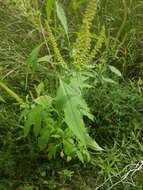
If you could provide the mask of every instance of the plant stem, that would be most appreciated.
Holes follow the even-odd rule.
[[[16,101],[20,104],[24,104],[24,100],[21,98],[13,91],[8,87],[1,81],[0,82],[0,87],[6,91],[11,97],[15,98]]]

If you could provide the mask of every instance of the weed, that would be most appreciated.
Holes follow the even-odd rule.
[[[128,0],[111,1],[107,0],[100,1],[74,0],[69,1],[53,0],[42,1],[20,0],[6,0],[0,2],[0,38],[1,42],[0,49],[0,143],[0,190],[18,189],[32,190],[49,189],[125,189],[142,189],[142,155],[143,151],[142,130],[143,97],[142,66],[142,10],[143,4],[141,0],[134,1]]]

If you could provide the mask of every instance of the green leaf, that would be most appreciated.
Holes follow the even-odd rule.
[[[111,79],[106,77],[102,77],[102,80],[108,83],[116,84],[116,82],[115,81]]]
[[[82,163],[84,163],[84,159],[82,153],[80,151],[76,151],[76,153],[79,159]]]
[[[85,110],[87,109],[81,108],[80,109],[80,110],[82,114],[82,115],[87,116],[90,120],[94,121],[94,115],[89,112],[89,109]]]
[[[40,137],[38,139],[38,144],[41,150],[45,149],[48,143],[50,136],[50,128],[47,127],[45,128],[42,130],[41,129]]]
[[[39,45],[35,48],[34,48],[30,54],[30,55],[27,61],[29,66],[31,67],[32,71],[35,71],[37,69],[38,65],[38,57],[41,46],[42,48],[43,43]]]
[[[60,81],[60,87],[62,94],[60,94],[64,97],[62,98],[66,98],[66,102],[63,108],[65,115],[65,121],[66,123],[72,131],[77,137],[79,139],[84,143],[82,144],[86,144],[85,137],[85,132],[84,123],[83,123],[81,115],[77,108],[77,104],[74,102],[72,97],[68,99],[71,95],[72,89],[65,83],[61,80]]]
[[[42,82],[36,87],[36,91],[38,95],[39,95],[44,92],[44,83]]]
[[[0,96],[0,102],[6,103],[5,102],[5,101],[1,95]]]
[[[65,154],[69,156],[76,151],[75,145],[71,143],[70,144],[70,140],[69,142],[66,138],[66,141],[64,138],[63,145],[63,146]]]
[[[62,5],[58,2],[56,0],[56,7],[57,15],[64,29],[66,34],[68,35],[68,29],[67,20],[63,7],[62,9]]]
[[[111,71],[112,72],[119,77],[122,77],[122,75],[120,71],[116,68],[113,66],[110,65],[108,66]]]
[[[48,96],[49,95],[43,95],[45,96],[40,96],[36,99],[34,101],[38,104],[46,108],[46,107],[50,107],[52,103],[52,99],[53,101],[52,97]]]
[[[102,151],[103,149],[95,142],[97,141],[94,141],[88,134],[87,137],[86,137],[88,142],[88,146],[92,149],[99,150],[97,151]]]
[[[85,127],[83,120],[83,115],[85,115],[92,118],[90,114],[89,109],[87,106],[87,105],[83,98],[82,100],[81,91],[80,93],[69,84],[65,83],[64,81],[60,80],[59,94],[58,95],[57,100],[63,100],[64,103],[62,108],[64,112],[65,118],[65,122],[70,129],[77,138],[83,145],[88,147],[89,146],[97,150],[101,150],[102,149],[97,146],[95,148],[96,143],[90,138]],[[65,103],[64,101],[65,98]]]
[[[74,97],[74,100],[78,106],[79,110],[83,116],[87,116],[89,119],[93,121],[94,120],[94,116],[90,113],[90,110],[87,104],[83,98],[81,96],[77,95],[78,96]],[[78,98],[76,97],[79,96]]]
[[[50,143],[52,144],[49,144],[48,151],[48,155],[49,159],[55,158],[57,151],[57,149],[58,145],[54,143]]]
[[[71,86],[75,87],[74,88],[82,90],[84,88],[90,88],[93,86],[90,86],[87,82],[87,81],[89,78],[89,77],[84,75],[80,73],[73,73],[73,77],[72,77],[70,82]]]
[[[56,1],[54,0],[47,0],[46,9],[47,19],[49,19],[51,15],[54,2]]]
[[[76,104],[75,105],[73,99],[69,100],[71,101],[68,101],[64,109],[65,116],[65,120],[66,124],[67,124],[78,139],[81,140],[84,145],[86,145],[86,131],[84,127],[84,125],[81,114],[78,110]]]
[[[63,109],[63,108],[67,101],[69,101],[69,100],[73,95],[71,91],[71,94],[68,94],[68,97],[63,94],[63,89],[60,87],[62,86],[60,86],[57,91],[57,95],[55,99],[56,102],[59,110]]]
[[[25,123],[24,130],[24,136],[27,136],[29,133],[32,126],[33,126],[33,130],[36,137],[37,137],[40,131],[41,127],[42,118],[42,114],[43,108],[39,105],[34,107],[29,111],[27,119]]]
[[[52,57],[52,55],[46,55],[48,56],[44,56],[38,59],[38,62],[50,62]]]

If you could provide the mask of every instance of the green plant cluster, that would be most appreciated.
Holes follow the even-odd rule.
[[[0,2],[0,75],[0,174],[0,190],[71,190],[124,189],[143,190],[143,142],[142,137],[143,115],[143,80],[142,65],[143,59],[142,48],[142,31],[143,27],[142,14],[143,5],[142,0],[121,0],[117,1],[105,0],[72,0],[68,1],[62,0],[6,0]]]

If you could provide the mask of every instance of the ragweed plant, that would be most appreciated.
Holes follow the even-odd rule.
[[[77,158],[82,162],[91,160],[90,149],[100,151],[102,150],[94,140],[89,135],[84,122],[84,116],[91,120],[94,120],[89,108],[83,97],[83,92],[85,88],[89,89],[88,81],[89,77],[87,73],[82,72],[82,67],[87,65],[89,61],[89,55],[91,52],[91,63],[98,50],[99,50],[104,42],[105,33],[103,28],[100,34],[96,46],[91,51],[92,41],[90,30],[92,22],[96,13],[97,4],[96,0],[91,0],[87,7],[81,27],[80,34],[75,43],[75,54],[73,55],[74,65],[74,69],[69,69],[68,61],[64,59],[58,47],[57,41],[47,20],[43,17],[39,24],[45,23],[43,24],[44,31],[44,42],[32,50],[27,62],[28,62],[28,75],[37,71],[40,64],[38,61],[39,51],[45,42],[52,50],[52,65],[55,70],[58,70],[55,77],[58,78],[58,86],[56,86],[56,96],[54,97],[45,92],[42,85],[38,86],[38,93],[36,98],[32,95],[32,99],[27,99],[24,103],[21,119],[23,117],[24,125],[24,134],[26,138],[32,130],[35,137],[41,150],[47,150],[48,152],[49,158],[54,158],[60,155],[60,157],[68,159]],[[65,13],[59,4],[56,4],[57,8],[57,15],[66,33],[67,31]],[[4,86],[3,83],[0,83],[1,87],[4,89],[21,104],[23,104],[23,102],[16,93]],[[47,57],[46,56],[39,58],[45,61]],[[80,67],[80,72],[75,70],[76,67]],[[28,76],[27,78],[27,86],[28,84]],[[30,68],[32,72],[29,72]]]
[[[89,54],[89,53],[91,46],[91,41],[90,30],[92,22],[96,13],[97,3],[97,1],[95,0],[93,0],[89,2],[88,6],[83,19],[83,24],[82,24],[80,32],[78,37],[77,38],[75,46],[75,52],[74,56],[75,64],[83,65],[87,62]]]
[[[102,29],[101,33],[98,40],[97,45],[94,46],[93,50],[91,50],[92,46],[92,44],[91,31],[90,33],[91,27],[93,22],[92,22],[96,14],[97,8],[97,4],[98,4],[97,0],[91,0],[88,4],[83,19],[83,23],[82,23],[80,31],[75,43],[75,47],[73,56],[74,62],[74,64],[81,66],[90,64],[92,63],[92,59],[94,58],[96,54],[98,49],[100,49],[102,45],[105,41],[105,30]]]
[[[57,61],[57,65],[58,64],[62,66],[66,66],[66,64],[61,54],[59,49],[55,38],[50,27],[48,23],[46,21],[46,25],[48,33],[48,38],[52,46],[54,53],[55,61]]]
[[[139,70],[139,66],[136,61],[137,48],[142,52],[141,28],[142,24],[141,20],[142,0],[99,1],[77,0],[66,1],[58,0],[6,0],[0,1],[1,25],[0,33],[1,41],[0,75],[1,74],[0,88],[4,90],[20,104],[21,116],[18,123],[19,110],[17,104],[13,104],[11,98],[6,102],[7,98],[4,93],[0,93],[0,146],[1,144],[0,156],[0,189],[13,189],[17,186],[18,189],[65,189],[63,188],[81,189],[80,184],[85,186],[84,189],[106,188],[113,187],[124,172],[124,166],[136,163],[142,159],[142,111],[143,104],[142,95],[142,78],[137,83],[139,89],[136,89],[134,82],[130,85],[127,81],[124,83],[126,75],[120,73],[121,68],[118,63],[124,65],[124,69],[130,76],[132,71],[132,76],[138,78]],[[96,166],[82,168],[79,162],[65,163],[78,158],[83,163],[90,161]],[[104,147],[105,151],[100,154],[96,154],[96,158],[92,159],[92,153],[96,150],[102,150],[89,135],[89,134]],[[133,176],[137,189],[142,189],[142,172],[139,176]],[[125,184],[131,180],[122,183],[115,188],[124,189],[131,189],[130,184]],[[72,176],[73,168],[75,172],[75,179],[70,186],[69,181]],[[141,32],[138,38],[140,45],[139,49],[137,43],[136,29]],[[14,92],[4,84],[10,86],[14,86]],[[83,12],[86,3],[88,4],[84,15]],[[119,70],[110,65],[115,65],[120,68]],[[12,179],[13,185],[7,185]],[[83,14],[83,21],[80,27],[82,16]],[[25,59],[30,52],[29,59]],[[107,182],[101,187],[103,181]],[[12,2],[16,2],[16,8]],[[104,44],[108,47],[104,50]],[[133,70],[137,71],[135,76]],[[123,7],[123,2],[127,3]],[[59,183],[61,178],[62,184]],[[100,17],[104,17],[103,21]],[[98,32],[94,31],[98,28]],[[142,62],[141,58],[138,62]],[[79,178],[79,171],[81,174]]]

